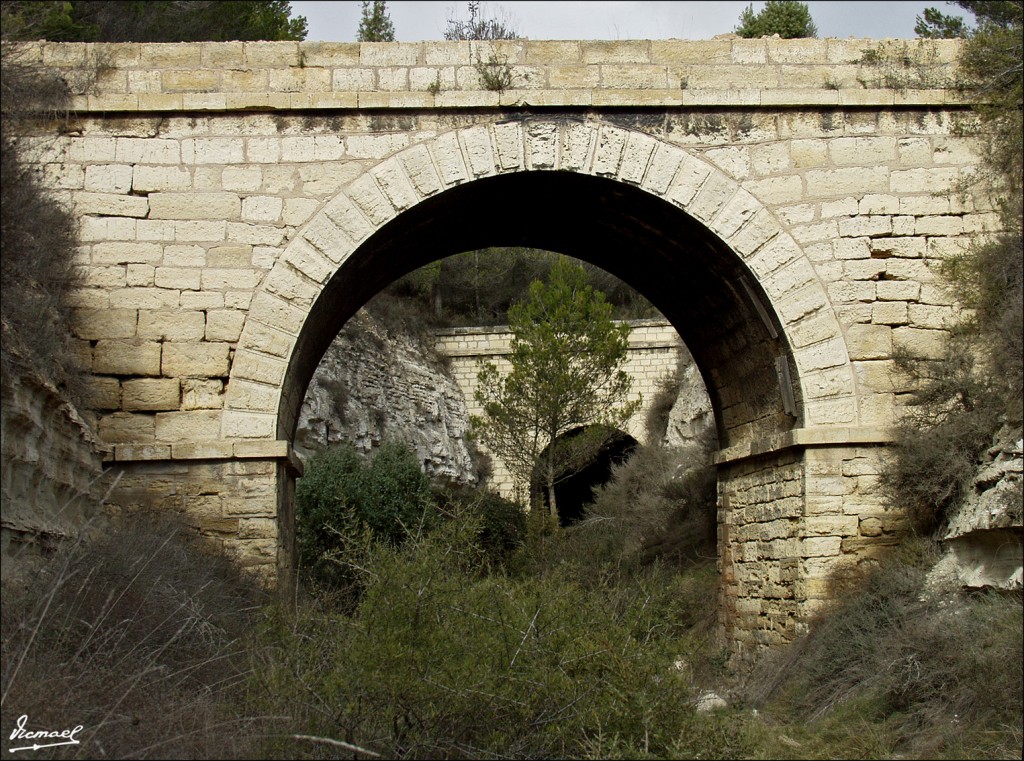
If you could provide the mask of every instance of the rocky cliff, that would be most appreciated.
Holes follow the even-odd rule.
[[[424,342],[412,334],[391,329],[365,309],[352,318],[326,352],[310,384],[301,409],[295,444],[298,454],[304,458],[329,443],[349,441],[366,454],[386,439],[402,439],[412,446],[428,475],[474,484],[478,478],[467,437],[469,418],[461,390],[446,371],[443,361]]]
[[[951,520],[943,537],[946,553],[932,574],[932,582],[974,588],[1021,589],[1024,570],[1024,531],[1022,517],[1024,510],[1024,440],[1020,427],[1005,426],[995,437],[993,445],[984,455],[963,503]]]
[[[33,372],[12,372],[4,378],[0,408],[0,551],[5,559],[29,545],[45,550],[52,549],[62,540],[77,536],[84,525],[98,514],[100,491],[108,485],[102,481],[100,447],[90,427],[62,392]]]

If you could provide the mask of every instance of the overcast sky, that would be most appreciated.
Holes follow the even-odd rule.
[[[744,8],[752,4],[757,12],[765,3],[744,1],[699,2],[694,0],[678,2],[610,2],[596,1],[574,2],[509,0],[482,3],[485,14],[509,20],[521,36],[536,40],[559,39],[623,40],[630,39],[705,39],[733,31]],[[955,15],[965,15],[961,10],[939,0],[837,1],[811,0],[807,3],[820,37],[914,38],[915,18],[930,6]],[[467,18],[467,2],[417,0],[388,2],[387,7],[398,41],[442,40],[448,17]],[[358,0],[292,0],[292,14],[307,17],[309,41],[355,41],[363,4]]]

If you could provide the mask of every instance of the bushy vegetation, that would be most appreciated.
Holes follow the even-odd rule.
[[[793,0],[768,0],[759,12],[755,13],[751,4],[741,13],[740,23],[734,31],[743,38],[759,38],[763,36],[778,35],[784,39],[817,37],[817,28],[813,21],[807,4]]]
[[[767,715],[766,721],[782,723],[794,745],[793,757],[888,758],[1020,758],[1024,729],[1020,721],[1024,710],[1024,683],[1019,665],[1023,647],[1021,594],[981,593],[971,599],[937,598],[927,591],[926,575],[939,555],[934,544],[923,539],[907,543],[899,553],[845,581],[835,591],[836,604],[811,623],[811,634],[772,660],[764,662],[750,681],[749,700]]]
[[[291,18],[291,3],[284,0],[5,0],[0,14],[5,39],[20,40],[43,39],[64,42],[178,42],[201,41],[303,40],[307,34],[305,17]]]
[[[907,511],[918,531],[927,534],[940,530],[962,499],[980,456],[1002,425],[1019,432],[1024,413],[1024,234],[1022,124],[1024,2],[960,2],[977,15],[977,26],[972,29],[934,10],[921,25],[927,35],[966,34],[961,61],[961,86],[976,97],[982,165],[977,180],[995,200],[1001,231],[978,237],[965,252],[944,262],[941,273],[965,310],[938,359],[897,354],[897,364],[912,384],[908,407],[899,427],[895,454],[883,473],[883,486],[893,507]]]
[[[246,650],[256,609],[267,599],[240,578],[230,562],[198,545],[194,532],[164,515],[148,515],[128,523],[110,525],[102,535],[64,547],[53,557],[5,560],[0,634],[2,638],[2,728],[6,749],[16,747],[11,734],[20,715],[28,716],[28,730],[62,730],[81,725],[80,746],[43,750],[32,757],[193,758],[251,757],[262,722],[246,713],[244,686],[248,669]]]
[[[367,531],[372,538],[399,545],[411,534],[421,533],[433,524],[435,517],[429,482],[411,450],[398,442],[386,442],[368,462],[350,445],[341,445],[321,450],[310,461],[296,488],[296,540],[300,568],[312,578],[328,583],[337,584],[350,577],[346,566],[338,560],[344,551],[344,541]]]
[[[402,442],[386,441],[367,459],[349,444],[322,449],[309,461],[296,489],[296,539],[299,562],[303,577],[314,585],[355,592],[359,585],[358,564],[351,561],[351,553],[380,541],[394,548],[413,538],[423,537],[447,522],[467,520],[476,521],[479,549],[495,563],[520,545],[525,534],[525,516],[518,506],[489,491],[449,482],[430,483],[413,451]]]
[[[701,454],[650,449],[619,468],[582,523],[562,531],[506,534],[505,505],[479,508],[487,499],[462,486],[432,485],[437,524],[395,543],[351,521],[339,528],[335,558],[354,575],[360,594],[346,599],[320,589],[273,602],[247,586],[224,559],[210,554],[188,528],[149,517],[111,527],[103,537],[16,572],[5,566],[2,618],[3,732],[25,713],[32,728],[83,726],[82,746],[40,752],[39,757],[164,757],[309,758],[341,757],[435,758],[1019,758],[1021,738],[1021,597],[927,598],[923,574],[935,552],[928,543],[908,544],[902,555],[837,589],[837,607],[823,611],[809,635],[746,678],[731,671],[715,633],[719,579],[707,533],[678,526],[704,527],[714,505],[714,485]],[[709,689],[729,697],[729,708],[698,712],[698,697]],[[497,533],[486,530],[490,510],[499,516]],[[682,465],[693,480],[673,478]]]

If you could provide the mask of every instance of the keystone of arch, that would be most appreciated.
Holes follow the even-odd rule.
[[[710,229],[745,262],[767,296],[787,336],[802,386],[803,426],[855,425],[858,421],[854,382],[844,336],[823,286],[806,254],[757,198],[711,162],[646,134],[598,122],[529,119],[460,128],[431,138],[385,158],[353,180],[318,212],[284,251],[253,298],[231,370],[222,422],[222,435],[228,438],[276,438],[278,412],[288,364],[307,314],[332,274],[376,230],[418,202],[451,188],[480,178],[525,171],[570,171],[614,180],[638,187],[682,209]]]

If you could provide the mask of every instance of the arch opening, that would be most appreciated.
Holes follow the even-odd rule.
[[[483,178],[446,190],[405,210],[374,232],[340,265],[310,309],[292,353],[282,393],[278,417],[278,438],[293,438],[304,393],[321,357],[344,323],[378,292],[404,275],[428,263],[462,252],[498,246],[522,246],[567,254],[600,267],[628,284],[651,302],[676,329],[693,356],[711,399],[721,447],[792,429],[800,424],[800,385],[780,323],[754,277],[740,257],[702,223],[674,205],[644,190],[610,179],[560,171],[532,171]],[[794,397],[788,405],[779,384],[778,358],[783,358],[792,379]]]
[[[568,458],[570,465],[557,475],[554,487],[557,512],[560,526],[565,527],[576,523],[584,517],[587,506],[593,503],[597,490],[611,479],[614,467],[626,463],[640,445],[634,437],[622,431],[601,426],[591,426],[587,428],[577,428],[564,434],[553,444],[570,450],[576,445],[580,450],[577,456]],[[550,510],[550,497],[542,487],[538,465],[531,480],[531,501],[533,509]],[[547,452],[547,447],[541,457],[542,463]]]

